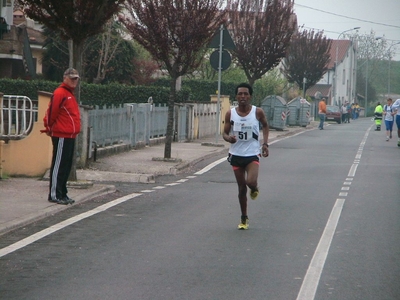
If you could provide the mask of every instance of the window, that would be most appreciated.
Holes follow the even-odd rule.
[[[342,84],[345,84],[346,80],[346,79],[345,76],[346,78],[346,73],[345,69],[343,69]]]

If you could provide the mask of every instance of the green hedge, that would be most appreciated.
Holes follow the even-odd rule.
[[[193,98],[190,99],[201,102],[206,102],[210,100],[210,95],[215,94],[218,89],[218,81],[194,80],[182,80],[182,86],[190,89]],[[252,104],[259,106],[261,102],[265,98],[270,95],[274,95],[276,91],[276,81],[259,80],[254,83],[253,90]],[[232,103],[235,99],[235,89],[239,82],[221,82],[221,95],[229,95],[230,100]],[[162,78],[153,83],[154,86],[167,87],[169,86],[169,80],[166,78]]]
[[[87,105],[110,106],[112,105],[117,106],[124,103],[146,103],[151,95],[155,104],[167,104],[169,99],[170,83],[169,78],[158,79],[158,80],[150,86],[133,86],[114,83],[105,85],[81,83],[81,88],[80,103]],[[24,80],[0,79],[0,91],[4,94],[27,96],[32,99],[37,99],[37,91],[43,91],[51,92],[60,85],[54,82],[41,80],[32,80],[28,81]],[[210,95],[215,95],[218,88],[218,81],[191,80],[183,80],[182,87],[177,96],[177,102],[206,102],[210,101]],[[253,103],[259,106],[259,102],[271,93],[272,91],[260,82],[256,82],[254,89]],[[235,88],[238,83],[228,82],[221,82],[221,95],[229,95],[231,101],[235,100]]]
[[[99,84],[89,84],[82,82],[81,85],[81,94],[80,101],[82,104],[89,105],[110,106],[112,105],[117,106],[124,103],[145,103],[151,95],[155,104],[162,103],[168,103],[169,97],[169,88],[157,86],[131,86],[119,84],[97,85]],[[28,81],[24,80],[0,79],[0,92],[6,95],[23,95],[33,99],[38,99],[38,91],[42,91],[51,92],[60,85],[58,83],[41,80],[32,80]],[[177,102],[187,102],[192,98],[190,89],[184,86],[178,93],[177,98]]]
[[[182,80],[182,88],[188,88],[191,92],[192,96],[191,100],[201,102],[205,102],[210,101],[210,95],[215,95],[218,89],[218,81],[212,81],[189,79],[191,80]],[[221,82],[221,95],[229,95],[231,101],[234,100],[235,96],[234,94],[237,83],[227,82]],[[151,84],[154,86],[165,87],[169,87],[170,82],[168,78],[162,78]]]
[[[38,97],[37,91],[45,91],[52,92],[59,84],[50,81],[34,80],[29,81],[20,79],[15,80],[13,79],[0,79],[0,92],[6,95],[21,95],[29,97],[31,99],[37,99]]]

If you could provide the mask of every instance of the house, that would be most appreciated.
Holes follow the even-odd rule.
[[[355,42],[351,40],[333,40],[330,51],[330,60],[328,64],[328,70],[317,84],[309,88],[306,95],[312,98],[318,98],[316,93],[322,93],[318,95],[327,98],[327,104],[339,106],[343,103],[347,102],[351,103],[356,102],[356,78],[357,50],[357,46]]]
[[[37,73],[42,73],[41,59],[43,52],[44,38],[36,23],[32,20],[26,18],[22,11],[18,9],[14,10],[14,0],[4,0],[0,2],[0,17],[5,20],[7,26],[1,25],[0,30],[0,78],[25,78],[23,79],[35,78]]]

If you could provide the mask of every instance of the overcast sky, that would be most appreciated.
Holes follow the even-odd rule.
[[[373,29],[376,37],[384,37],[388,40],[388,44],[400,42],[400,0],[335,0],[331,1],[321,0],[295,0],[294,10],[297,16],[299,26],[304,25],[305,29],[313,28],[319,30],[324,30],[324,34],[331,39],[338,39],[339,35],[344,31],[356,27],[361,27],[358,34],[369,34]],[[400,44],[392,47],[392,49],[396,49],[396,55],[394,59],[400,61]]]

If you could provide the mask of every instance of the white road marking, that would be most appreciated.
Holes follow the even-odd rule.
[[[358,164],[353,164],[351,167],[349,172],[347,176],[352,177],[354,177],[358,166]]]
[[[210,164],[201,170],[193,174],[197,175],[201,175],[207,172],[212,169],[212,168],[216,166],[224,161],[226,161],[227,158],[226,157],[222,158]]]
[[[178,182],[175,182],[171,183],[165,184],[165,186],[173,186],[181,184]]]
[[[189,180],[187,179],[181,179],[176,182],[183,183]]]
[[[37,241],[49,235],[70,225],[92,216],[99,213],[107,210],[112,207],[132,199],[141,195],[142,194],[134,193],[114,200],[98,207],[94,209],[78,215],[61,222],[43,230],[4,248],[0,249],[0,258],[6,255],[24,247]]]
[[[321,238],[316,249],[310,264],[298,295],[296,299],[299,300],[307,300],[314,299],[317,288],[331,243],[339,220],[345,199],[338,198],[332,210],[329,218]]]

